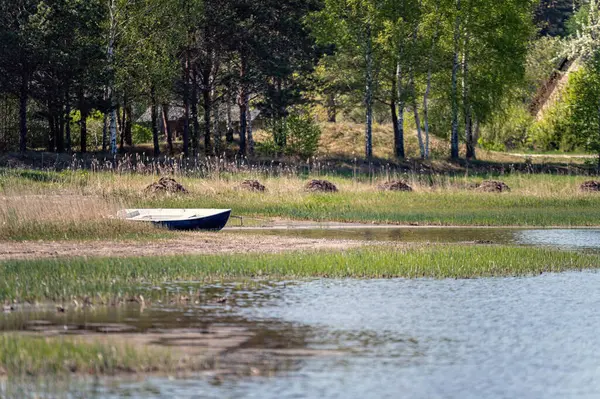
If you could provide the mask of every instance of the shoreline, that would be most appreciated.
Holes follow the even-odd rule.
[[[295,238],[289,237],[276,237],[265,235],[261,235],[210,233],[183,233],[179,237],[170,239],[140,240],[58,241],[0,241],[0,261],[89,257],[141,257],[191,255],[230,255],[247,253],[260,254],[274,254],[286,252],[313,250],[340,250],[349,249],[376,244],[364,241]]]

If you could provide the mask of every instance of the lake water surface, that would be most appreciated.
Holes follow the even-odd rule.
[[[247,345],[255,349],[278,348],[313,351],[314,355],[293,357],[270,376],[215,379],[207,374],[180,380],[152,377],[142,381],[104,380],[95,383],[75,382],[63,393],[65,397],[112,398],[325,398],[600,398],[600,273],[591,271],[541,275],[536,277],[463,280],[316,280],[270,283],[262,282],[246,287],[227,285],[198,286],[173,284],[173,289],[192,290],[199,289],[206,293],[206,302],[181,308],[157,305],[142,312],[137,308],[60,316],[52,312],[31,314],[24,312],[0,316],[0,329],[32,329],[32,320],[47,320],[50,326],[79,330],[97,329],[98,323],[113,323],[139,333],[154,328],[205,328],[217,326],[241,326],[255,336]],[[524,245],[544,245],[569,249],[600,249],[600,230],[591,230],[461,229],[461,241],[486,240]],[[426,232],[420,229],[393,232],[370,229],[381,241],[381,234],[415,240]],[[17,392],[25,398],[31,388],[0,381],[0,396]],[[208,298],[221,295],[235,295],[235,301],[226,306],[211,304]],[[427,229],[428,239],[458,236],[442,229]],[[360,232],[343,232],[351,235],[372,233]]]

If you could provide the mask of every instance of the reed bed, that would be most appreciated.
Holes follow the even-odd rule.
[[[594,269],[600,267],[600,255],[570,252],[539,248],[500,246],[430,245],[409,248],[372,247],[342,252],[312,252],[258,255],[173,256],[175,257],[70,259],[11,261],[0,263],[0,301],[34,302],[38,301],[69,302],[75,299],[82,303],[89,301],[108,303],[115,303],[142,295],[149,301],[154,297],[164,297],[166,290],[162,285],[171,282],[209,282],[246,279],[355,278],[469,278],[536,275],[545,272],[559,272],[570,270]]]
[[[117,211],[124,206],[117,198],[109,198],[92,195],[58,194],[51,191],[47,194],[32,194],[0,196],[0,240],[71,240],[94,239],[123,239],[140,237],[164,237],[167,233],[143,224],[130,223],[116,218]]]
[[[129,345],[125,342],[113,343],[87,342],[77,338],[69,337],[48,337],[21,335],[9,333],[0,335],[0,375],[5,374],[12,377],[62,375],[77,373],[97,376],[129,373],[169,372],[176,369],[177,365],[169,350]]]

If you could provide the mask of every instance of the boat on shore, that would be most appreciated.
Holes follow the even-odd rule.
[[[119,212],[119,217],[131,221],[152,223],[155,225],[167,228],[171,230],[196,230],[219,231],[225,227],[231,215],[231,209],[126,209]]]

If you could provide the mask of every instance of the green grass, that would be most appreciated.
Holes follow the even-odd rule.
[[[202,199],[202,207],[232,208],[235,215],[262,217],[276,217],[303,220],[398,224],[477,226],[600,226],[600,196],[575,196],[571,198],[544,198],[515,194],[498,195],[462,192],[391,193],[363,192],[359,193],[317,194],[302,196],[280,196],[270,197],[258,194],[233,193],[216,198],[206,197]],[[149,207],[184,208],[198,206],[197,198],[173,197],[166,199],[140,201],[138,205]]]
[[[168,372],[176,368],[175,362],[169,351],[120,344],[116,346],[97,342],[86,342],[68,337],[56,337],[22,336],[12,334],[0,334],[0,375],[22,376],[59,375],[74,373],[94,375],[114,375],[120,373]]]
[[[450,246],[440,245],[409,248],[374,247],[343,252],[318,252],[263,255],[230,255],[171,257],[114,258],[10,261],[0,263],[0,300],[35,301],[63,301],[86,296],[99,299],[120,298],[141,294],[148,298],[153,295],[165,295],[161,291],[150,288],[167,282],[182,281],[214,281],[250,278],[266,278],[275,279],[324,277],[337,278],[390,278],[394,277],[417,278],[475,278],[479,277],[535,275],[544,272],[559,272],[569,270],[593,269],[600,267],[600,255],[587,254],[539,248],[487,246]]]
[[[390,176],[390,178],[407,178],[417,191],[410,193],[382,193],[377,190],[377,184],[388,179],[384,171],[370,177],[358,176],[354,179],[328,175],[314,176],[331,180],[341,189],[337,194],[312,194],[304,192],[305,179],[296,176],[270,177],[266,174],[252,175],[249,171],[237,174],[223,173],[208,180],[177,176],[189,191],[189,195],[151,196],[143,194],[143,187],[156,180],[157,176],[81,171],[46,172],[10,169],[0,169],[0,240],[147,239],[171,237],[172,233],[157,230],[150,226],[111,219],[118,209],[126,207],[187,208],[231,208],[234,215],[264,218],[410,225],[471,226],[514,226],[567,227],[600,225],[600,194],[579,192],[579,185],[590,177],[541,174],[510,174],[502,176],[489,175],[474,177],[439,175]],[[484,179],[502,179],[512,188],[511,193],[495,194],[475,192],[467,187]],[[241,179],[250,177],[259,178],[267,187],[267,193],[253,193],[236,189]],[[45,199],[52,196],[54,202]]]
[[[32,220],[6,224],[0,228],[0,240],[22,241],[43,240],[51,241],[72,240],[88,241],[93,240],[149,240],[169,238],[174,237],[174,234],[164,229],[160,229],[148,224],[134,223],[119,220],[99,219],[101,220],[69,221],[38,221]]]

